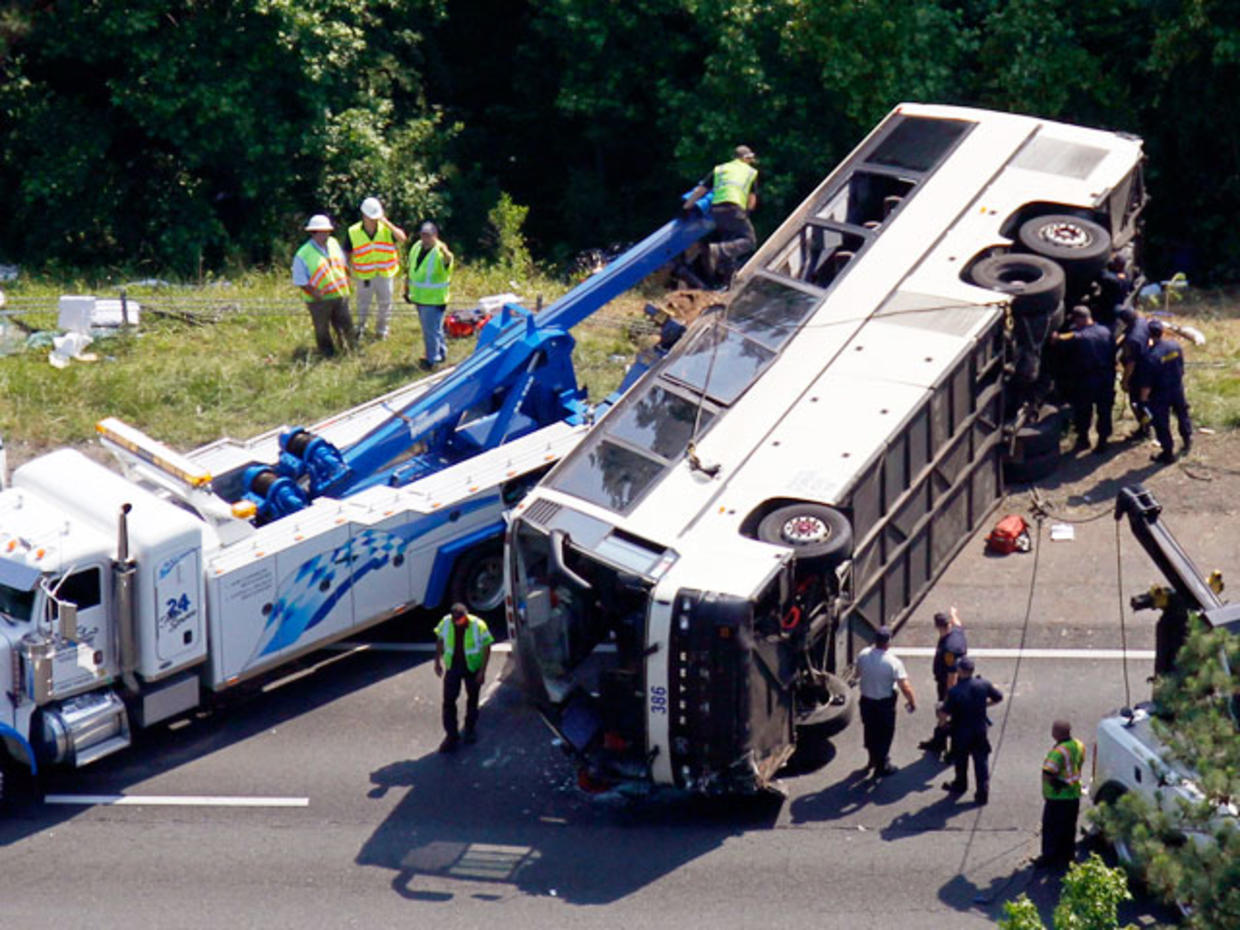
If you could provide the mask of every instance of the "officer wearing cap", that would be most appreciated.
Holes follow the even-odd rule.
[[[1121,373],[1121,386],[1128,396],[1129,404],[1138,424],[1129,439],[1149,439],[1150,419],[1145,405],[1141,399],[1141,393],[1148,370],[1147,358],[1150,340],[1149,329],[1150,320],[1131,307],[1125,307],[1118,311],[1118,318],[1123,327],[1119,345],[1119,358]]]
[[[311,217],[305,227],[311,238],[296,251],[292,265],[292,281],[301,291],[312,320],[317,347],[323,356],[330,357],[339,349],[355,346],[355,335],[348,305],[350,289],[346,257],[339,243],[330,235],[334,227],[330,219],[322,213]]]
[[[905,668],[901,660],[890,653],[889,648],[892,635],[890,628],[883,626],[876,631],[874,644],[861,651],[856,662],[860,691],[860,711],[863,728],[863,741],[868,754],[867,770],[876,778],[894,773],[898,769],[890,763],[889,754],[895,731],[897,690],[904,695],[908,712],[916,710],[916,699]]]
[[[408,238],[404,230],[394,224],[385,216],[382,204],[376,197],[366,197],[359,206],[363,219],[349,227],[343,249],[350,260],[349,268],[357,293],[357,329],[359,338],[364,332],[372,299],[377,305],[375,336],[380,339],[387,339],[393,292],[392,282],[400,270],[398,246]]]
[[[1067,345],[1069,352],[1068,370],[1071,374],[1067,390],[1073,413],[1073,420],[1077,438],[1074,452],[1089,449],[1089,428],[1096,412],[1097,444],[1093,447],[1096,453],[1105,452],[1112,429],[1112,408],[1114,401],[1115,367],[1114,345],[1110,331],[1104,326],[1093,321],[1089,308],[1079,305],[1072,308],[1070,315],[1072,327],[1070,332],[1052,334],[1052,341]]]
[[[712,193],[710,214],[715,223],[715,229],[705,253],[705,262],[709,276],[726,281],[742,260],[756,249],[756,236],[749,215],[757,204],[756,189],[758,171],[754,166],[756,154],[747,145],[737,145],[732,160],[715,166],[711,174],[699,181],[684,203],[684,209],[688,212],[708,192]]]
[[[1142,389],[1142,400],[1148,404],[1155,436],[1162,450],[1151,459],[1164,465],[1175,462],[1174,446],[1170,425],[1170,416],[1174,411],[1182,444],[1182,453],[1187,456],[1191,450],[1192,425],[1183,382],[1184,368],[1183,353],[1179,343],[1164,336],[1164,325],[1160,320],[1154,319],[1149,322],[1150,345],[1146,358],[1147,373]]]
[[[932,665],[932,670],[936,686],[937,700],[941,706],[949,690],[958,682],[958,662],[967,654],[967,642],[964,630],[954,605],[948,613],[939,612],[934,615],[934,621],[939,638],[936,647]],[[937,723],[931,738],[918,744],[919,748],[936,754],[946,753],[949,727]]]
[[[959,680],[949,691],[939,713],[941,725],[950,723],[955,779],[942,785],[944,789],[955,794],[964,793],[968,788],[968,763],[972,759],[976,784],[975,802],[981,805],[988,803],[989,783],[989,755],[991,751],[987,731],[989,724],[987,708],[1002,701],[1002,693],[986,679],[975,675],[974,659],[966,655],[957,662]]]

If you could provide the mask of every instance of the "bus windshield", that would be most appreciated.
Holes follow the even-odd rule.
[[[638,673],[650,584],[640,577],[583,554],[568,541],[521,523],[516,534],[517,608],[521,626],[534,644],[534,654],[548,698],[557,703],[577,689],[597,693],[603,679],[615,677],[616,672]],[[615,650],[592,656],[599,644],[611,642]],[[559,545],[558,557],[551,549]]]

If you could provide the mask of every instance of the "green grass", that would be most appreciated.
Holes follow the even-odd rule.
[[[308,314],[282,271],[248,274],[238,280],[193,288],[129,288],[128,293],[145,307],[140,331],[98,341],[91,347],[99,361],[56,369],[47,363],[47,348],[26,350],[0,359],[0,437],[27,442],[34,450],[92,442],[95,422],[106,416],[117,416],[177,449],[189,449],[226,435],[242,439],[283,424],[311,423],[423,376],[415,363],[422,353],[420,328],[411,306],[396,302],[390,340],[367,343],[355,354],[325,362],[316,355]],[[1209,341],[1202,347],[1187,345],[1187,385],[1196,423],[1218,429],[1240,427],[1240,302],[1229,295],[1196,293],[1171,307],[1177,319],[1202,329]],[[576,373],[595,401],[618,385],[627,362],[650,333],[640,311],[647,299],[658,301],[657,284],[615,301],[574,330]],[[514,284],[502,269],[462,267],[454,283],[454,305],[466,306],[481,296],[513,289],[531,309],[539,296],[550,303],[569,286],[544,275]],[[21,309],[21,319],[37,329],[55,329],[57,297],[63,293],[90,292],[81,286],[23,282],[6,287],[10,309]],[[458,362],[473,349],[473,339],[448,341],[449,362]],[[116,296],[117,289],[100,288],[98,296]]]
[[[1196,346],[1184,338],[1178,339],[1185,348],[1186,368],[1186,387],[1195,425],[1218,429],[1240,428],[1240,298],[1223,292],[1209,293],[1193,292],[1185,301],[1168,305],[1174,320],[1194,326],[1206,336],[1206,346]]]
[[[129,288],[127,293],[144,307],[140,331],[96,341],[90,348],[99,358],[94,362],[73,361],[62,371],[47,362],[48,347],[22,351],[0,359],[0,437],[27,442],[37,449],[93,441],[96,421],[115,415],[176,448],[189,449],[227,434],[241,439],[280,425],[312,422],[424,376],[416,363],[422,355],[421,332],[413,308],[397,299],[388,341],[365,341],[358,352],[326,361],[315,353],[311,322],[297,294],[282,273],[250,274],[240,281],[197,288]],[[626,362],[636,349],[627,317],[640,318],[640,299],[616,302],[574,330],[579,381],[589,386],[592,399],[602,398],[620,382]],[[514,289],[530,308],[540,294],[548,303],[567,289],[567,285],[542,276],[514,288],[502,273],[463,268],[454,282],[454,306],[467,306],[482,295]],[[45,284],[8,286],[9,309],[21,309],[21,319],[35,329],[55,329],[57,296],[86,290]],[[473,350],[474,339],[448,340],[449,363],[457,363]],[[116,290],[97,289],[96,296],[116,296]]]

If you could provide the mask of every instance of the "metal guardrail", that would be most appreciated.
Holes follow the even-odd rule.
[[[150,294],[110,293],[102,292],[93,296],[119,298],[123,296],[139,305],[142,313],[195,325],[211,325],[231,316],[301,316],[306,312],[297,299],[282,300],[257,298],[193,297],[159,292]],[[0,312],[0,320],[11,320],[18,328],[31,332],[43,327],[33,326],[25,319],[33,315],[55,316],[59,310],[55,298],[14,295],[9,294]],[[610,330],[641,335],[658,334],[658,327],[644,315],[629,314],[616,310],[600,312],[581,324],[583,328],[593,330]],[[416,318],[416,308],[399,301],[393,301],[392,316]],[[452,302],[448,309],[470,309],[475,304],[468,302]]]

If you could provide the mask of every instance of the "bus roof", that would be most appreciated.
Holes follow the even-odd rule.
[[[741,522],[764,500],[782,496],[838,505],[866,466],[1002,313],[1007,298],[962,280],[965,264],[987,249],[1011,245],[1005,222],[1034,200],[1090,210],[1097,208],[1142,158],[1139,139],[1011,114],[903,103],[821,184],[747,263],[726,313],[699,318],[674,351],[602,419],[590,437],[557,467],[537,492],[682,553],[694,548],[762,545],[737,533]],[[847,236],[861,195],[857,177],[878,190],[895,192],[898,208],[856,236],[862,247],[843,272],[822,286],[794,278],[807,259],[807,230]],[[730,572],[727,559],[698,560]]]

